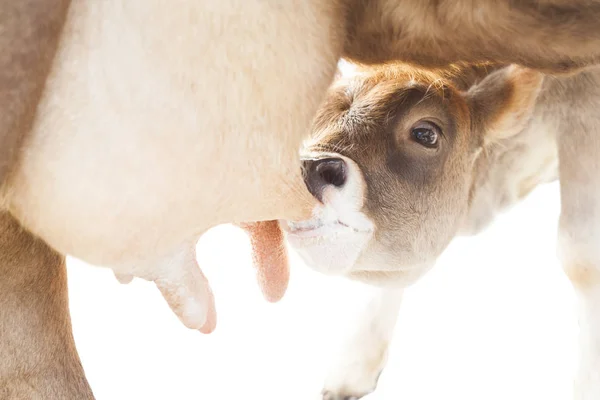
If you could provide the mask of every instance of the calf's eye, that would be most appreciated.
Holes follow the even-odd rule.
[[[436,125],[430,122],[424,121],[418,124],[411,129],[411,138],[416,142],[426,147],[431,148],[436,148],[438,145],[440,133],[440,128]]]

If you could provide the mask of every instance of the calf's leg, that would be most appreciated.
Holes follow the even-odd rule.
[[[386,364],[389,345],[393,335],[402,298],[403,289],[381,289],[377,288],[366,306],[360,314],[353,332],[345,342],[326,379],[323,392],[323,400],[334,400],[357,399],[373,391],[376,387],[379,376]]]
[[[577,295],[580,331],[580,362],[575,384],[575,400],[600,399],[600,180],[597,175],[600,170],[600,118],[594,117],[598,111],[591,110],[582,114],[582,121],[572,121],[562,130],[563,134],[558,138],[559,146],[561,198],[562,205],[558,238],[558,252],[565,271],[572,283]]]
[[[0,400],[56,399],[93,399],[93,394],[87,382],[73,339],[68,303],[65,257],[54,251],[43,242],[21,228],[8,212],[0,212]]]

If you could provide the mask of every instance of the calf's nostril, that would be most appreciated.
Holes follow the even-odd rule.
[[[330,185],[337,187],[340,187],[344,185],[346,181],[346,165],[343,159],[336,158],[325,158],[327,159],[313,160],[304,160],[302,165],[304,178],[307,188],[319,201],[323,201],[322,197],[324,188]]]
[[[327,159],[323,160],[319,160],[322,161],[316,165],[316,171],[320,176],[324,183],[334,185],[332,186],[340,187],[344,185],[346,180],[345,162],[341,159]]]

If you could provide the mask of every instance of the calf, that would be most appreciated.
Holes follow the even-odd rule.
[[[357,398],[373,390],[385,362],[403,290],[431,268],[440,254],[455,235],[475,235],[489,224],[497,213],[515,204],[539,184],[560,178],[562,205],[559,238],[561,262],[581,298],[581,364],[576,387],[576,399],[600,399],[600,327],[598,317],[600,310],[600,254],[596,243],[600,227],[600,187],[594,178],[600,152],[600,140],[595,131],[600,128],[600,69],[595,68],[577,75],[557,79],[514,66],[485,65],[459,66],[441,71],[420,71],[402,64],[358,69],[356,73],[334,84],[316,118],[311,139],[305,144],[304,167],[307,186],[320,203],[309,220],[283,223],[289,241],[309,265],[324,273],[342,275],[373,284],[381,288],[368,307],[348,345],[326,382],[324,399]]]

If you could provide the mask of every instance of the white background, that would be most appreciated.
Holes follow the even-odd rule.
[[[108,270],[90,267],[75,260],[69,260],[70,301],[76,341],[87,375],[98,400],[139,399],[317,399],[329,361],[351,325],[353,316],[365,298],[365,289],[359,284],[339,278],[327,278],[311,271],[294,257],[291,286],[283,301],[274,305],[263,301],[254,280],[247,239],[243,233],[225,225],[209,232],[199,241],[199,260],[214,289],[218,311],[218,328],[208,337],[185,328],[171,312],[152,283],[136,280],[130,285],[119,285]],[[558,185],[541,186],[525,202],[498,218],[495,224],[477,237],[456,239],[439,261],[436,268],[407,292],[391,350],[389,365],[381,377],[378,390],[365,399],[553,400],[571,398],[572,379],[577,359],[577,325],[573,292],[557,261],[555,247],[559,208]]]

